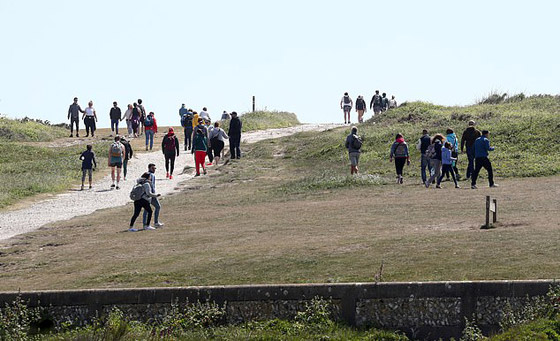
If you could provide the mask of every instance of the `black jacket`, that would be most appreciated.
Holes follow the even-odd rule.
[[[242,123],[238,117],[232,119],[231,118],[229,127],[228,134],[230,138],[240,138],[241,136],[242,127]]]
[[[475,140],[481,136],[481,132],[474,127],[470,127],[466,128],[462,135],[461,142],[461,151],[465,150],[464,149],[465,144],[467,148],[468,148],[474,145]]]
[[[110,111],[110,119],[113,120],[120,120],[121,118],[121,109],[118,107],[112,107]]]

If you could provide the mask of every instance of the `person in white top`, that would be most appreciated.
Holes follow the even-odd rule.
[[[344,116],[345,124],[349,124],[351,123],[350,116],[351,110],[353,106],[353,102],[349,95],[348,96],[348,92],[345,92],[340,102],[340,107],[343,111],[344,112]]]
[[[86,129],[86,137],[90,136],[89,135],[90,129],[91,131],[92,137],[94,137],[94,133],[96,129],[96,126],[97,118],[95,109],[93,107],[93,103],[94,102],[90,101],[82,117],[82,120],[83,118]]]
[[[124,118],[125,119],[127,127],[128,135],[129,138],[132,137],[133,133],[132,124],[132,116],[133,108],[132,104],[128,104],[127,109],[122,118],[121,117],[121,122]]]
[[[392,97],[388,102],[388,108],[391,109],[396,108],[397,106],[397,101],[395,99],[395,95],[392,95]]]
[[[210,117],[207,111],[207,108],[205,107],[204,106],[202,110],[199,114],[199,118],[203,118],[204,122],[210,122]]]

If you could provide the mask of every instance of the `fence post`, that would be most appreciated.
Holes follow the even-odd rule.
[[[485,227],[488,228],[490,227],[490,205],[491,199],[490,201],[490,196],[486,196],[486,220]]]
[[[494,208],[493,213],[493,223],[496,223],[497,219],[497,199],[494,199],[492,200]]]
[[[255,112],[255,96],[252,96],[252,111]]]

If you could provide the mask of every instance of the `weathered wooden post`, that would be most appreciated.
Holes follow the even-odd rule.
[[[490,201],[490,196],[486,196],[486,213],[485,228],[490,228],[490,205],[491,199]]]
[[[252,96],[252,110],[253,112],[257,111],[255,109],[255,96]]]
[[[497,199],[491,199],[490,196],[486,196],[486,219],[485,224],[482,228],[488,229],[492,227],[491,223],[490,222],[490,212],[492,212],[492,224],[497,222]]]
[[[491,210],[493,213],[493,223],[496,223],[497,219],[497,199],[493,199],[492,201]]]

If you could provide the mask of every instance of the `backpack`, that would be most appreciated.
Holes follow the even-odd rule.
[[[112,157],[122,157],[122,144],[119,142],[113,142],[111,146],[111,153],[110,153]]]
[[[428,147],[425,154],[428,159],[432,159],[436,157],[435,143],[433,143],[428,146]]]
[[[401,157],[406,155],[406,147],[405,143],[399,143],[396,147],[394,151],[394,156],[397,157]]]
[[[357,150],[359,150],[362,146],[363,142],[358,135],[353,135],[352,143],[352,147]]]
[[[176,147],[176,139],[174,135],[172,136],[167,136],[166,142],[164,148],[167,151],[175,151]]]
[[[350,105],[351,101],[350,97],[348,96],[344,96],[343,99],[343,103],[346,105]]]
[[[154,122],[153,117],[149,116],[145,119],[144,124],[145,127],[149,127],[153,126]]]
[[[182,127],[187,127],[192,126],[192,123],[193,117],[192,113],[186,113],[188,114],[184,114],[181,118],[181,123]]]
[[[135,184],[130,193],[130,199],[134,201],[140,200],[141,199],[145,192],[145,190],[143,186],[144,183],[138,183],[136,184]]]
[[[382,100],[380,95],[376,94],[375,96],[374,94],[373,102],[374,106],[381,106],[382,104]]]

